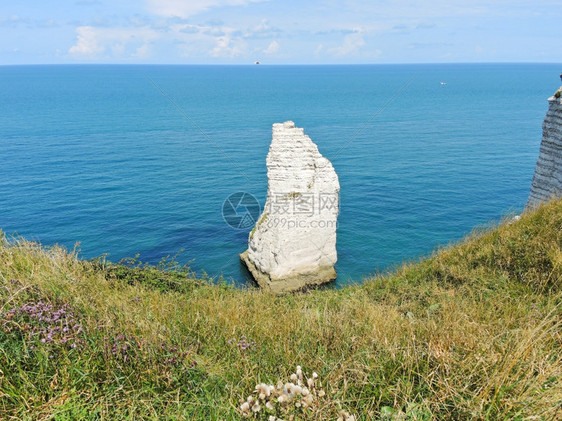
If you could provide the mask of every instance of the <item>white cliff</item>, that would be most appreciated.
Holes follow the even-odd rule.
[[[274,124],[272,140],[267,158],[268,191],[265,208],[249,237],[249,248],[240,257],[261,287],[276,292],[282,292],[298,290],[308,286],[321,284],[336,278],[335,264],[337,260],[336,243],[336,228],[339,209],[339,183],[337,175],[331,163],[320,154],[317,147],[301,128],[297,128],[292,121]]]
[[[543,135],[541,143],[539,156],[534,173],[530,194],[527,207],[534,207],[542,202],[546,202],[553,197],[562,197],[562,106],[561,87],[556,94],[548,99],[549,104],[549,108],[543,123]]]

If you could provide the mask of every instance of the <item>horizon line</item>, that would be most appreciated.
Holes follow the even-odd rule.
[[[261,63],[263,62],[255,63],[147,63],[107,62],[88,62],[66,63],[10,63],[0,64],[0,67],[17,66],[96,66],[109,66],[113,65],[120,66],[216,66],[247,66],[251,67],[284,66],[375,66],[398,65],[500,65],[519,64],[523,65],[527,64],[562,65],[562,62],[522,61],[490,61],[474,62],[468,61],[466,62],[400,62],[378,63]]]

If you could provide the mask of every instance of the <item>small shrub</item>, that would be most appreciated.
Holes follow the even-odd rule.
[[[8,311],[0,317],[0,321],[5,334],[9,333],[19,335],[28,341],[32,350],[38,343],[57,345],[70,348],[80,348],[84,343],[82,337],[83,327],[81,323],[77,321],[77,316],[75,311],[66,304],[58,305],[54,305],[41,301],[36,302],[29,302]]]

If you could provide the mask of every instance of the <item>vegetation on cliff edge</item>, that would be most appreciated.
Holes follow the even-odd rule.
[[[173,271],[144,266],[132,267],[80,260],[75,253],[18,239],[0,238],[0,419],[202,419],[242,419],[240,408],[251,394],[253,402],[263,403],[244,412],[256,419],[313,420],[349,418],[342,410],[359,420],[502,419],[562,419],[562,201],[556,201],[486,232],[475,233],[459,244],[443,249],[419,263],[406,264],[393,273],[337,290],[326,289],[280,296],[253,289],[241,290],[196,279],[180,267]],[[309,379],[315,371],[314,400],[271,403],[266,407],[255,384],[276,385],[279,381],[288,382],[298,365]]]

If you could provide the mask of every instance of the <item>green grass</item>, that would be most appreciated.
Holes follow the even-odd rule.
[[[286,381],[300,364],[306,376],[317,371],[325,395],[306,410],[290,405],[274,413],[281,419],[336,420],[343,408],[358,419],[549,420],[562,418],[562,200],[526,214],[518,221],[472,235],[459,244],[442,249],[426,260],[402,266],[393,273],[337,290],[325,289],[280,296],[252,289],[242,290],[193,278],[187,268],[108,264],[104,260],[82,261],[75,253],[18,239],[0,239],[0,419],[34,420],[115,419],[241,419],[240,402],[251,395],[257,383]],[[272,413],[263,408],[255,418],[267,420]]]

